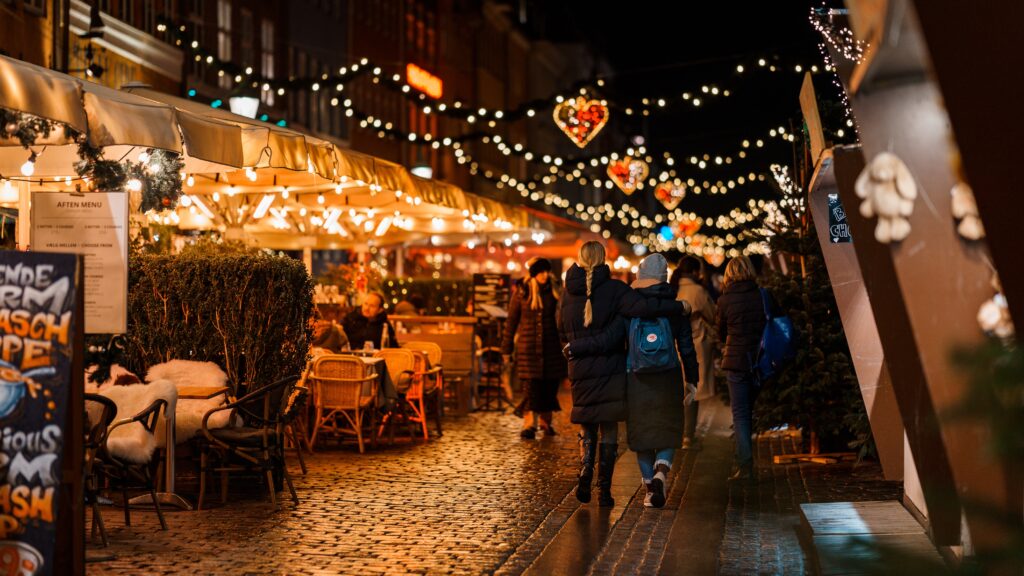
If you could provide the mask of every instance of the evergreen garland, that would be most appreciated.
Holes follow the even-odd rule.
[[[16,139],[23,147],[28,148],[34,144],[39,138],[48,136],[56,127],[58,123],[39,117],[11,110],[0,108],[0,139]],[[64,135],[69,139],[73,139],[78,136],[77,132],[64,124]]]

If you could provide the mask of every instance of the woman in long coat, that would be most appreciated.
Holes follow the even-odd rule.
[[[679,315],[684,309],[679,301],[655,299],[647,301],[621,281],[613,279],[606,263],[604,246],[598,242],[590,241],[581,246],[577,262],[566,273],[566,289],[559,306],[559,331],[566,344],[564,351],[568,359],[573,403],[570,421],[580,425],[581,466],[576,493],[578,501],[590,502],[596,451],[600,445],[598,473],[599,502],[600,506],[614,506],[610,490],[618,445],[618,423],[627,417],[626,388],[626,357],[625,352],[626,316]]]
[[[557,394],[560,383],[567,376],[567,363],[562,354],[556,319],[558,299],[552,286],[550,261],[540,258],[533,258],[527,262],[528,277],[519,282],[511,298],[502,346],[502,354],[511,354],[514,348],[516,352],[517,374],[520,381],[524,384],[526,409],[520,434],[522,439],[532,439],[536,437],[537,416],[545,437],[556,434],[552,425],[552,412],[560,410]]]
[[[685,408],[683,448],[688,449],[694,441],[700,402],[716,397],[713,355],[714,351],[716,312],[715,305],[706,289],[700,282],[702,262],[693,256],[685,256],[673,273],[670,282],[677,290],[677,299],[688,303],[692,310],[690,317],[691,331],[699,365],[700,377],[695,400]]]

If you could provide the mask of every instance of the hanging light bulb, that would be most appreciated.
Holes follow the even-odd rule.
[[[127,182],[127,188],[129,191],[136,192],[141,191],[142,187],[142,181],[133,178]]]
[[[284,199],[288,199],[289,197],[289,192],[288,187],[284,187],[282,191],[282,198]]]
[[[149,155],[148,151],[143,150],[138,156],[138,162],[144,164],[148,162],[150,158],[150,153]]]
[[[190,175],[189,175],[186,180],[186,185],[190,187],[194,186],[195,182],[194,177]]]
[[[33,151],[28,159],[21,167],[21,172],[23,176],[29,177],[33,175],[35,170],[35,162],[39,154]]]

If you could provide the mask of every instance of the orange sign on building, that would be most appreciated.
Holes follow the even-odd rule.
[[[411,86],[433,98],[438,99],[442,96],[443,90],[443,83],[440,78],[414,64],[410,63],[407,66],[407,83]]]

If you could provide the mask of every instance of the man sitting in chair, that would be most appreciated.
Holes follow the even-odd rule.
[[[372,342],[374,350],[384,347],[397,347],[398,345],[393,327],[388,321],[384,308],[384,296],[377,292],[371,292],[366,295],[360,308],[353,311],[346,316],[343,322],[344,331],[348,338],[351,346],[355,348],[364,347],[367,341]]]

